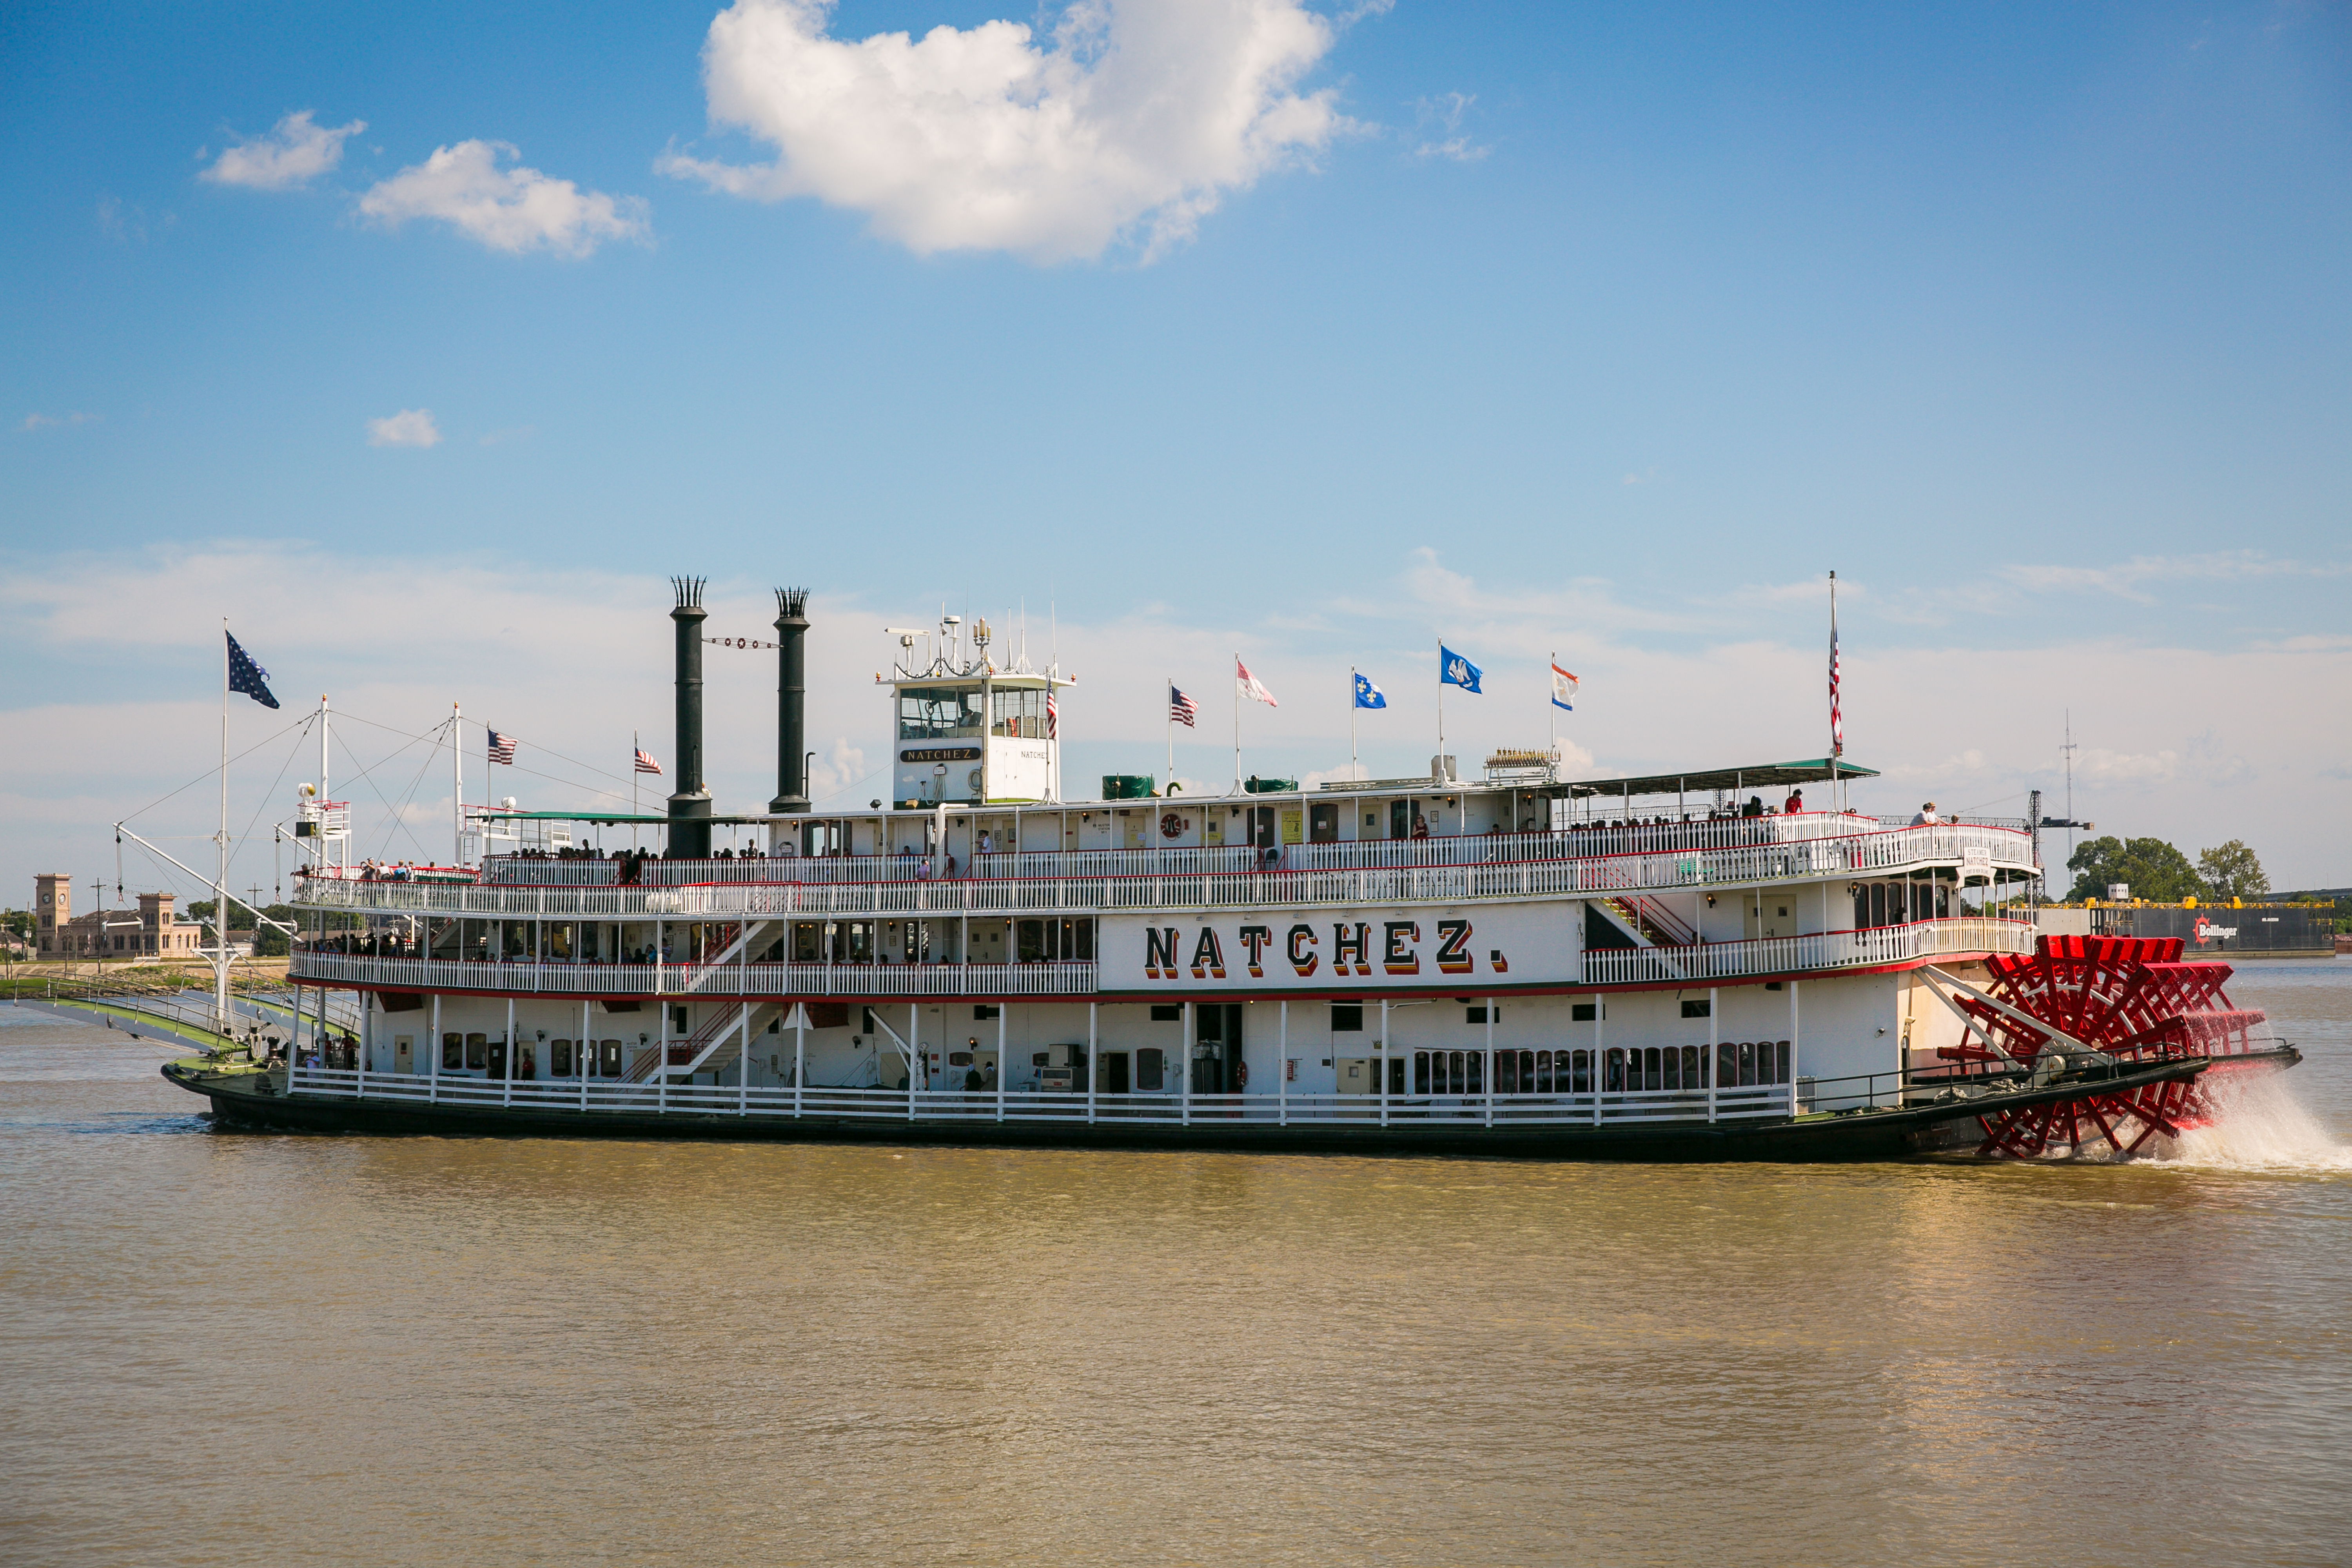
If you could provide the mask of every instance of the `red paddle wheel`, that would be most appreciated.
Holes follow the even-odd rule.
[[[1947,1058],[1979,1062],[2006,1058],[2042,1075],[2063,1065],[2088,1065],[2078,1047],[2089,1047],[2125,1071],[2179,1059],[2238,1056],[2270,1045],[2264,1014],[2233,1007],[2222,989],[2232,966],[2215,961],[2182,961],[2182,940],[2045,935],[2032,955],[1996,954],[1988,961],[1992,979],[1984,992],[2013,1011],[2005,1012],[1975,996],[1958,999],[1974,1028],[1958,1047],[1938,1051]],[[2104,1142],[2120,1155],[2136,1152],[2160,1132],[2169,1137],[2210,1121],[2211,1110],[2200,1075],[2118,1092],[2088,1089],[2079,1097],[1980,1116],[1986,1136],[1978,1152],[2030,1158]]]

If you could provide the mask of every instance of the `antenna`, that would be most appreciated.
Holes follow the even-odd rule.
[[[2070,865],[2074,846],[2074,816],[2072,797],[2072,768],[2074,753],[2077,748],[2071,736],[2071,709],[2067,709],[2064,715],[2064,742],[2061,749],[2064,760],[2068,855]]]

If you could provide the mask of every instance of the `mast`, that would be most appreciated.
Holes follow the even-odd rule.
[[[328,697],[322,693],[320,710],[320,750],[319,792],[318,799],[320,810],[320,818],[318,827],[320,836],[315,847],[314,864],[322,867],[326,862],[325,848],[327,826],[326,805],[330,797],[329,782],[330,759],[329,742],[330,712]],[[257,942],[258,931],[256,927]]]
[[[1832,570],[1829,572],[1830,606],[1832,627],[1831,658],[1832,777],[1831,803],[1833,810],[1843,811],[1839,767],[1843,746],[1839,710],[1840,698],[1839,686],[1840,674],[1836,606],[1836,574]]]
[[[214,908],[215,947],[214,957],[215,981],[215,1021],[216,1029],[225,1037],[230,1033],[227,1001],[228,979],[228,940],[226,878],[228,851],[227,817],[228,787],[227,708],[230,679],[227,621],[224,616],[223,625],[220,745],[219,825],[215,834],[216,858]]]
[[[453,715],[451,728],[451,745],[453,763],[453,866],[463,866],[462,748],[462,723],[459,705],[453,700]]]

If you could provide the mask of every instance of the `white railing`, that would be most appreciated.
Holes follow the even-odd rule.
[[[1086,996],[1098,991],[1097,965],[1090,962],[1002,964],[833,964],[822,963],[679,964],[523,963],[363,956],[304,951],[292,955],[288,977],[292,981],[351,984],[423,991],[616,996],[745,996],[870,999],[902,996]],[[2032,952],[2036,928],[2026,922],[1981,916],[1805,935],[1682,946],[1585,950],[1581,981],[1583,984],[1697,984],[1758,975],[1805,973],[1904,963],[1942,954]]]
[[[1853,835],[1597,855],[1573,854],[1589,840],[1668,829],[1290,847],[1284,866],[1269,870],[1220,868],[1227,850],[1110,851],[1003,858],[1009,861],[1061,863],[1063,871],[943,880],[824,880],[703,883],[671,887],[548,887],[462,886],[312,879],[298,884],[297,904],[327,910],[482,918],[718,919],[948,915],[1297,907],[1409,901],[1453,902],[1576,897],[1903,873],[1981,852],[1984,865],[2031,874],[2031,841],[2004,828],[1940,825]],[[779,861],[716,863],[772,868],[887,866],[877,861]],[[1308,863],[1339,850],[1400,863],[1320,867]],[[1748,828],[1801,818],[1687,825],[1692,830]],[[1549,852],[1540,858],[1514,858],[1533,847]],[[1445,860],[1477,850],[1485,858]],[[1093,861],[1117,869],[1085,869]]]
[[[802,1089],[565,1079],[520,1081],[333,1069],[305,1065],[295,1069],[290,1092],[306,1096],[555,1111],[798,1119],[859,1119],[903,1122],[1039,1123],[1170,1127],[1315,1127],[1469,1130],[1706,1122],[1790,1117],[1800,1109],[1794,1084],[1650,1090],[1433,1095],[1227,1094],[1126,1093],[915,1090],[813,1086]]]
[[[1584,983],[1598,985],[1670,982],[1696,984],[1762,974],[1796,973],[1898,963],[1932,956],[1965,952],[2027,953],[2034,950],[2035,927],[2029,922],[1982,917],[1964,917],[1858,930],[1675,947],[1589,949],[1584,953]]]
[[[702,965],[660,964],[522,963],[365,956],[298,951],[289,962],[289,980],[354,984],[421,991],[604,996],[670,996],[684,999],[746,995],[797,998],[997,995],[1087,995],[1097,991],[1096,965],[1090,962],[952,965],[777,963]]]

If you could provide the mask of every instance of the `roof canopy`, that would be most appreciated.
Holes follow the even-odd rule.
[[[1549,787],[1548,794],[1577,796],[1639,796],[1685,794],[1692,792],[1767,790],[1839,779],[1877,777],[1878,772],[1839,760],[1826,758],[1664,774],[1564,783]]]

